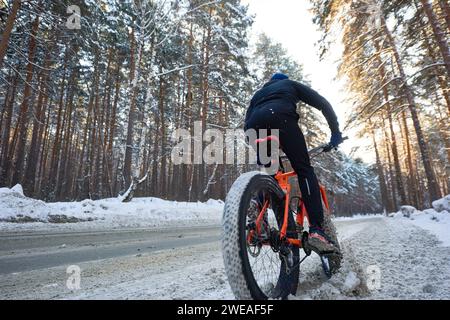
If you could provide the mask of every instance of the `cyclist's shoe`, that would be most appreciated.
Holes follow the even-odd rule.
[[[308,240],[308,247],[315,252],[320,255],[329,254],[335,253],[339,251],[335,246],[333,242],[320,227],[310,227],[309,231]]]

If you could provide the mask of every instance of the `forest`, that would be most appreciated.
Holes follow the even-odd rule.
[[[280,44],[261,33],[253,45],[250,36],[253,18],[240,0],[97,0],[1,0],[0,9],[0,187],[21,184],[27,196],[48,201],[70,201],[113,197],[133,191],[134,196],[151,196],[180,201],[204,201],[210,198],[224,199],[231,185],[239,175],[255,168],[248,164],[173,164],[170,153],[176,144],[171,135],[178,127],[194,132],[194,123],[200,122],[202,129],[242,129],[246,110],[253,93],[277,71],[289,74],[291,78],[309,84],[308,78],[299,62]],[[337,76],[346,82],[348,102],[353,108],[350,118],[340,120],[346,129],[356,128],[360,136],[370,139],[376,162],[368,165],[356,156],[337,152],[314,161],[319,178],[328,187],[335,210],[342,215],[397,210],[399,205],[408,204],[423,208],[450,191],[450,90],[450,52],[449,48],[450,8],[447,0],[396,0],[390,1],[310,0],[315,23],[324,36],[319,44],[320,54],[326,55],[338,45],[343,47]],[[303,104],[299,104],[300,124],[309,146],[313,147],[329,139],[329,132],[320,113]]]
[[[322,54],[326,53],[338,41],[344,45],[338,74],[347,84],[349,101],[353,106],[353,115],[347,121],[347,126],[360,127],[360,135],[372,138],[383,208],[393,212],[400,203],[407,203],[422,209],[441,196],[449,193],[450,183],[450,132],[449,128],[450,102],[449,82],[450,78],[450,56],[449,43],[450,21],[450,6],[448,0],[340,1],[313,1],[316,22],[323,31]]]

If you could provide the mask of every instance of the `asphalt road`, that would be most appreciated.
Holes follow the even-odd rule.
[[[0,231],[0,299],[233,299],[223,263],[220,241],[220,226],[171,229],[156,229],[103,230],[76,232],[23,232],[17,233]],[[375,218],[335,221],[344,257],[342,268],[331,279],[325,278],[318,256],[313,255],[302,263],[299,287],[295,299],[449,299],[450,285],[450,248],[442,246],[435,236],[405,220],[379,217]],[[373,289],[367,287],[368,267],[376,267],[380,279],[379,286]],[[69,286],[72,275],[67,268],[71,265],[79,266],[79,288]]]
[[[215,242],[219,240],[221,227],[215,226],[208,227],[196,227],[169,229],[144,229],[72,232],[68,233],[56,232],[47,233],[39,232],[20,232],[0,233],[0,275],[50,268],[58,266],[118,257],[136,255]]]

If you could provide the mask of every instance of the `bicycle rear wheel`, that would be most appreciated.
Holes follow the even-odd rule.
[[[284,193],[279,187],[275,179],[268,175],[257,172],[251,172],[241,176],[233,185],[226,199],[223,217],[223,224],[222,245],[225,268],[230,285],[237,299],[251,299],[264,300],[269,298],[284,299],[289,295],[296,293],[299,275],[299,247],[291,247],[287,248],[283,245],[279,246],[279,233],[284,212]],[[291,238],[297,238],[294,217],[289,214],[287,236]],[[263,219],[258,220],[258,215],[267,206]],[[254,231],[258,228],[259,232]]]

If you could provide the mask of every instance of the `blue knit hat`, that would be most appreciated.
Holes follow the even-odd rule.
[[[281,80],[288,79],[290,78],[286,75],[282,73],[276,73],[272,76],[271,80]]]

